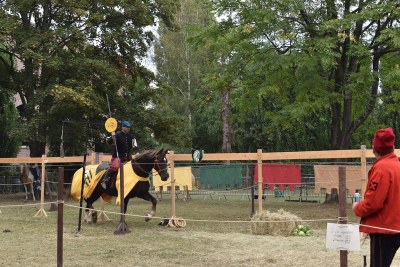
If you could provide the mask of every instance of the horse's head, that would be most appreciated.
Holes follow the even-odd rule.
[[[169,177],[168,170],[168,162],[165,155],[169,152],[165,149],[160,150],[148,150],[143,152],[138,155],[133,156],[132,161],[132,167],[136,174],[142,177],[147,177],[150,175],[153,168],[157,171],[160,176],[162,181],[166,181]]]
[[[168,152],[168,150],[166,149],[161,149],[155,154],[154,167],[154,168],[158,173],[159,174],[162,181],[167,181],[169,177],[168,168],[168,162],[166,156],[166,155]]]
[[[30,178],[31,174],[30,175],[29,167],[27,163],[22,163],[24,164],[20,164],[20,171],[21,177],[26,179]]]

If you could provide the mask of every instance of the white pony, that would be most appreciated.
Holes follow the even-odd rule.
[[[21,175],[21,183],[24,185],[26,197],[26,202],[28,199],[28,190],[27,188],[29,185],[33,201],[36,201],[33,187],[34,177],[34,176],[29,169],[29,168],[28,164],[25,163],[20,165]]]

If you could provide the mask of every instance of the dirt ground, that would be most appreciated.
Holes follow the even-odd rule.
[[[339,251],[325,249],[326,222],[321,219],[337,218],[338,206],[319,204],[265,201],[265,209],[272,210],[283,208],[305,219],[316,220],[309,223],[314,231],[313,236],[303,237],[294,236],[286,237],[252,235],[250,231],[250,224],[246,222],[237,223],[223,221],[247,221],[251,210],[250,201],[241,199],[215,200],[199,198],[185,202],[177,199],[177,215],[195,221],[187,221],[187,227],[180,229],[159,226],[160,218],[145,223],[141,216],[149,212],[150,204],[141,200],[133,200],[128,209],[127,223],[132,233],[121,235],[113,235],[120,217],[116,214],[107,214],[113,220],[89,225],[83,223],[80,234],[76,235],[79,203],[67,202],[64,208],[63,260],[65,266],[100,266],[104,265],[125,266],[285,266],[340,266]],[[57,266],[57,212],[48,211],[49,205],[44,206],[48,217],[35,219],[33,215],[37,212],[39,205],[33,206],[26,205],[21,196],[0,195],[0,266]],[[363,266],[363,254],[369,259],[369,238],[357,252],[348,252],[348,266]],[[168,217],[171,212],[169,199],[158,202],[158,217]],[[107,211],[118,212],[120,208],[108,203],[105,208]],[[352,216],[349,204],[348,213],[350,222],[356,222],[357,218]],[[398,254],[392,266],[400,266],[400,258]]]

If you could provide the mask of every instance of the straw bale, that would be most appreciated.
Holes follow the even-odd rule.
[[[301,218],[291,213],[286,211],[283,209],[279,209],[277,212],[263,211],[261,213],[257,212],[252,218],[253,223],[251,225],[251,230],[252,234],[260,235],[283,236],[288,236],[292,235],[293,231],[299,223],[301,225]]]

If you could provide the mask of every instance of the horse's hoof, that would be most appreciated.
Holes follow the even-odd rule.
[[[92,211],[92,221],[93,223],[97,223],[97,211]]]
[[[145,222],[147,222],[151,220],[153,216],[151,214],[147,214],[145,218]]]

